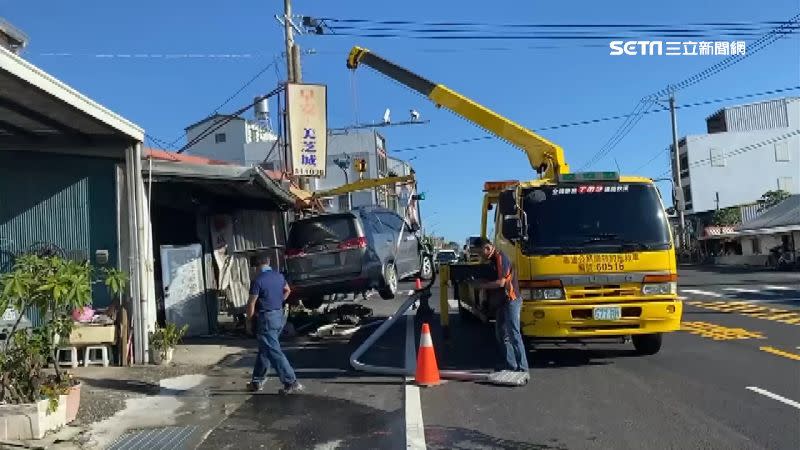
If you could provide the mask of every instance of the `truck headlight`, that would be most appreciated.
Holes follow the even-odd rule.
[[[564,293],[563,289],[559,288],[537,288],[529,290],[530,298],[537,300],[556,300],[564,298]]]
[[[642,284],[642,295],[668,295],[677,293],[677,283],[674,282],[662,283]]]

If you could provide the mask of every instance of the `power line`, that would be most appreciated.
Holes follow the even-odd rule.
[[[223,119],[210,125],[200,132],[201,133],[176,152],[180,154],[215,131],[239,116],[246,111],[254,106],[258,102],[262,100],[267,99],[275,95],[284,89],[284,86],[278,86],[266,95],[257,97],[252,101],[236,111],[228,115]]]
[[[669,154],[669,153],[671,146],[667,146],[666,148],[662,149],[655,153],[653,157],[633,170],[632,173],[639,173],[641,169],[642,169],[648,166],[653,162],[660,156],[661,156],[665,153]]]
[[[650,27],[688,26],[711,27],[715,26],[724,27],[731,27],[761,25],[779,25],[787,22],[784,21],[764,21],[742,22],[704,22],[692,23],[681,25],[674,24],[640,23],[629,23],[625,24],[615,23],[600,24],[594,23],[578,24],[580,23],[569,24],[571,23],[561,24],[543,23],[535,24],[475,22],[424,22],[405,20],[378,20],[362,18],[345,18],[323,17],[318,20],[336,23],[363,24],[433,26],[493,26],[519,28],[623,28]]]
[[[574,35],[548,33],[544,34],[450,34],[415,34],[391,32],[346,32],[342,30],[337,30],[337,36],[358,37],[376,39],[395,39],[400,38],[416,40],[445,41],[577,41],[610,41],[622,38],[636,38],[641,36],[641,32],[631,32],[612,34],[572,34]],[[709,41],[754,38],[763,34],[755,32],[696,33],[672,32],[654,34],[655,37],[671,39],[705,39]],[[797,30],[796,26],[791,30]]]
[[[746,54],[731,55],[706,69],[691,76],[674,85],[671,86],[672,89],[679,90],[698,83],[746,59],[772,44],[787,35],[793,34],[798,28],[797,26],[800,21],[800,14],[797,14],[781,25],[772,30],[748,46]],[[670,94],[670,86],[657,92],[653,95],[659,97]]]
[[[226,105],[244,91],[248,87],[259,78],[268,70],[276,64],[277,58],[274,58],[272,62],[260,70],[252,77],[247,81],[238,89],[219,105],[215,109],[211,114],[215,114],[220,109]]]
[[[642,104],[646,105],[643,111],[647,111],[658,98],[668,94],[672,90],[679,90],[700,82],[716,74],[749,57],[772,44],[788,33],[793,33],[800,18],[799,13],[773,29],[750,45],[745,55],[732,55],[704,70],[678,83],[641,99],[634,110],[637,117],[641,114],[636,111]],[[582,168],[591,166],[610,153],[630,132],[640,119],[640,117],[624,122],[604,145]]]
[[[616,39],[627,34],[637,38],[645,33],[651,36],[696,38],[707,37],[719,39],[725,37],[751,37],[762,36],[764,32],[780,26],[796,29],[796,24],[783,21],[742,22],[685,24],[503,24],[471,22],[426,22],[404,21],[384,21],[364,19],[347,19],[325,18],[321,20],[325,28],[339,35],[379,38],[445,39],[485,39],[489,40],[508,39]],[[314,34],[325,34],[318,31]],[[488,34],[473,34],[483,32]]]
[[[211,116],[217,113],[223,107],[235,98],[273,66],[277,67],[276,65],[277,57],[273,56],[273,60],[267,65],[259,70],[255,75],[250,78],[231,95],[227,98],[210,113],[207,116]],[[167,147],[174,148],[176,143],[180,141],[184,136],[183,132],[182,134],[178,136],[167,144]]]
[[[591,157],[589,161],[583,164],[580,169],[588,167],[597,162],[605,156],[618,145],[641,119],[642,117],[650,112],[649,108],[653,105],[654,101],[651,97],[643,97],[637,104],[632,113],[628,114],[625,121],[607,141],[600,150]]]
[[[145,132],[145,138],[148,139],[154,144],[161,146],[165,146],[166,142],[167,141],[165,141]]]
[[[728,101],[745,99],[767,95],[771,95],[789,92],[796,90],[800,90],[800,85],[759,92],[727,97],[704,100],[680,105],[676,106],[676,109],[683,109],[690,108]],[[599,123],[607,121],[633,117],[633,114],[624,114],[584,120],[539,128],[532,129],[537,132],[547,131]],[[393,153],[411,151],[417,151],[427,149],[494,139],[494,135],[484,135],[475,137],[437,143],[404,148],[392,151]],[[668,111],[667,107],[662,109],[652,110],[642,114],[650,114]]]

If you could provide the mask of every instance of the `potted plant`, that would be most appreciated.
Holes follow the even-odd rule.
[[[0,354],[0,408],[12,409],[1,412],[6,417],[21,417],[16,425],[0,433],[0,439],[22,439],[41,438],[47,430],[56,428],[66,423],[68,409],[73,420],[79,407],[80,383],[54,363],[54,375],[49,376],[43,371],[49,360],[56,360],[56,351],[62,339],[68,339],[74,327],[71,313],[90,304],[93,269],[87,262],[72,261],[56,256],[40,256],[34,254],[18,256],[10,272],[0,275],[0,311],[12,311],[17,316]],[[124,274],[114,269],[104,271],[106,285],[116,295],[124,286]],[[37,311],[44,320],[41,325],[30,329],[19,328],[27,311]]]
[[[158,328],[150,334],[150,341],[151,357],[153,362],[158,365],[169,364],[172,360],[174,350],[175,346],[179,343],[188,330],[188,325],[178,328],[176,324],[168,322],[164,328]]]

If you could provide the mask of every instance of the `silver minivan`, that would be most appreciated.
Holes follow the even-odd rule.
[[[291,224],[286,250],[287,270],[287,279],[292,289],[292,298],[303,300],[304,306],[312,309],[321,306],[325,295],[360,293],[376,288],[383,299],[395,298],[399,280],[414,276],[429,280],[433,273],[432,255],[423,244],[417,234],[401,216],[388,209],[367,205],[347,212],[327,214],[299,220]]]

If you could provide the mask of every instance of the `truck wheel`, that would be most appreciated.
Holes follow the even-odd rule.
[[[644,355],[653,355],[659,352],[662,345],[662,334],[660,333],[653,334],[633,335],[632,340],[634,346],[637,354]]]
[[[394,263],[390,263],[385,266],[382,285],[378,291],[379,295],[385,300],[389,300],[395,298],[398,286],[398,281],[397,272]]]
[[[314,310],[318,308],[322,305],[324,301],[324,297],[321,295],[317,295],[303,298],[302,303],[305,308]]]
[[[428,255],[423,255],[421,261],[420,275],[419,275],[422,280],[430,280],[433,276],[433,265],[432,258]]]

